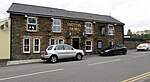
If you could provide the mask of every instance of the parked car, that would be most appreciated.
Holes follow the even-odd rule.
[[[45,61],[55,63],[60,59],[69,58],[75,58],[77,60],[82,60],[82,59],[84,55],[84,54],[83,50],[76,49],[69,45],[65,44],[59,44],[55,45],[51,45],[47,47],[45,53],[41,55],[41,59],[43,60],[47,60]]]
[[[120,54],[120,53],[124,55],[126,55],[127,51],[127,48],[122,44],[117,44],[115,45],[109,46],[106,48],[101,50],[100,55],[106,55],[104,56],[108,55],[107,56],[111,55]]]
[[[138,50],[136,51],[143,50],[150,50],[150,43],[141,43],[143,44],[139,44],[136,49]]]

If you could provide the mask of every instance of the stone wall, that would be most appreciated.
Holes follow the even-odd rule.
[[[92,52],[91,54],[95,53],[100,49],[97,49],[97,42],[98,40],[102,40],[103,44],[103,48],[104,48],[109,45],[108,44],[109,41],[113,41],[115,44],[118,43],[123,43],[123,26],[115,26],[115,33],[113,36],[109,36],[107,31],[108,31],[107,23],[99,23],[97,22],[95,23],[91,21],[73,20],[65,19],[61,19],[61,33],[53,33],[52,30],[52,19],[49,17],[36,17],[37,19],[37,26],[38,31],[36,32],[30,32],[26,31],[27,25],[27,17],[23,16],[25,15],[11,14],[12,23],[11,23],[12,25],[11,30],[12,28],[11,37],[11,52],[12,58],[10,59],[26,59],[35,58],[39,58],[41,53],[36,54],[34,53],[33,52],[33,38],[40,38],[40,52],[45,51],[46,48],[49,44],[49,40],[50,38],[54,38],[57,40],[56,43],[56,44],[58,43],[58,39],[63,38],[66,45],[67,44],[71,45],[73,44],[72,41],[73,38],[79,38],[80,40],[79,48],[85,51],[85,41],[88,40],[92,40]],[[27,54],[23,53],[23,39],[25,38],[29,38],[31,39],[30,48],[30,53]],[[92,22],[93,26],[93,34],[85,34],[85,22]],[[106,33],[105,35],[101,35],[101,33],[100,29],[102,25],[105,29]]]

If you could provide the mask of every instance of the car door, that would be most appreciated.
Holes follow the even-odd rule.
[[[115,49],[114,53],[117,54],[122,52],[123,51],[121,46],[120,45],[116,45],[114,51]]]
[[[73,49],[74,48],[68,45],[64,45],[64,49],[66,50],[67,56],[69,58],[75,57],[76,53],[77,52]]]
[[[66,58],[67,57],[66,53],[67,55],[66,50],[64,50],[64,45],[57,45],[55,48],[55,50],[59,59]]]

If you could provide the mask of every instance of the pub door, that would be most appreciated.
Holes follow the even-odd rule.
[[[73,46],[75,49],[79,49],[79,38],[73,38],[72,42],[73,40],[72,44],[73,42]]]

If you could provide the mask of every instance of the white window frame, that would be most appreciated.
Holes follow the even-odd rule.
[[[28,38],[24,38],[23,41],[23,53],[30,53],[30,39]],[[26,45],[25,44],[25,39],[28,39],[29,41],[29,46],[28,44],[29,48],[29,51],[25,51],[25,46],[28,46]]]
[[[112,35],[114,35],[114,26],[112,24],[108,24],[108,35],[114,36]],[[109,27],[113,27],[112,29]]]
[[[85,30],[86,34],[92,34],[93,32],[92,26],[93,28],[93,26],[91,22],[85,22]],[[90,27],[86,24],[91,24],[91,27]],[[91,30],[91,33],[90,33],[86,30]]]
[[[58,42],[58,44],[60,44],[59,41],[62,40],[63,40],[63,43],[61,44],[64,44],[64,39],[59,39]]]
[[[86,52],[92,52],[92,40],[86,40],[85,46],[85,50],[87,46],[90,46],[91,48],[91,50],[86,50]],[[87,45],[87,41],[91,41],[91,45]]]
[[[33,41],[33,53],[40,53],[40,40],[39,38],[34,38]],[[39,45],[35,45],[35,40],[38,39],[39,41]],[[38,49],[39,51],[35,51],[35,46],[38,46]]]
[[[54,38],[50,38],[49,41],[50,39],[49,44],[52,45],[51,42],[51,40],[54,40],[54,46],[56,43],[56,39]]]
[[[53,32],[55,32],[60,33],[61,31],[61,20],[59,19],[53,19],[53,24],[52,28]],[[60,30],[59,31],[55,31],[54,28],[54,26],[60,27]],[[54,21],[59,21],[60,23],[60,25],[56,25],[55,26]]]
[[[37,18],[36,17],[27,17],[27,31],[29,31],[36,32],[37,30]],[[28,27],[29,24],[31,25],[35,25],[36,26],[36,30],[29,30]],[[30,18],[32,18],[36,20],[36,23],[29,23],[29,19]],[[31,28],[32,28],[32,27],[31,26]]]

